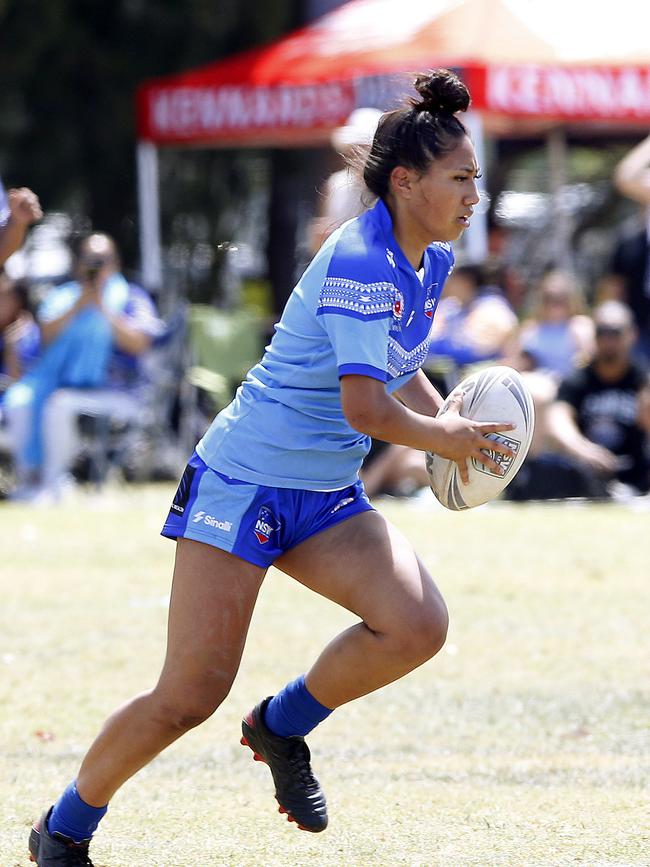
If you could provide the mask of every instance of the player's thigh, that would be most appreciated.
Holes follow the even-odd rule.
[[[438,588],[406,537],[377,511],[367,511],[313,536],[286,552],[276,563],[280,569],[307,587],[358,615],[375,632],[389,632],[410,625],[415,630],[420,623],[425,629],[435,623],[445,631],[447,620],[446,607]]]
[[[254,607],[266,570],[208,544],[181,538],[177,540],[177,549],[169,612],[167,652],[158,688],[174,694],[194,692],[198,701],[201,691],[208,689],[224,698],[238,669]]]

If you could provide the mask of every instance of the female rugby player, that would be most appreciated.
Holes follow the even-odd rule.
[[[322,831],[327,825],[326,799],[311,769],[305,735],[340,706],[400,678],[436,654],[444,643],[448,619],[446,606],[434,582],[406,538],[370,505],[357,476],[371,437],[437,453],[458,463],[462,479],[467,482],[467,460],[475,459],[498,471],[483,449],[509,452],[485,436],[513,425],[475,422],[460,416],[461,395],[455,397],[447,414],[434,418],[442,400],[419,369],[427,355],[430,326],[446,278],[454,263],[451,245],[467,227],[479,197],[476,184],[479,171],[471,141],[457,113],[467,109],[470,95],[462,82],[449,71],[439,70],[415,79],[419,98],[382,116],[362,173],[376,204],[363,215],[343,225],[326,240],[291,295],[266,353],[198,444],[179,485],[162,533],[177,540],[166,656],[158,684],[117,710],[107,721],[83,761],[77,777],[31,832],[30,852],[39,865],[89,865],[88,844],[112,796],[124,782],[180,736],[209,717],[226,697],[237,672],[257,594],[270,564],[358,616],[360,621],[334,639],[304,674],[244,716],[242,741],[270,766],[280,810],[305,830]]]

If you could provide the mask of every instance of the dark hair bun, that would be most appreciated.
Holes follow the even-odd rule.
[[[417,111],[426,111],[432,114],[442,113],[447,114],[454,114],[459,111],[466,111],[470,103],[470,95],[468,89],[458,76],[449,70],[445,69],[438,69],[425,74],[418,75],[414,82],[414,87],[420,96],[420,100],[413,98],[410,105]]]

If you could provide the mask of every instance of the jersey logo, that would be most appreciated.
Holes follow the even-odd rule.
[[[262,545],[268,543],[272,533],[280,529],[280,523],[268,506],[262,506],[259,511],[253,531],[258,541]]]
[[[202,522],[206,525],[229,533],[232,529],[232,522],[222,519],[220,519],[212,515],[208,514],[203,510],[200,510],[192,516],[192,523],[198,523]]]
[[[393,306],[393,313],[396,319],[401,320],[404,312],[404,299],[402,293],[396,290],[396,295],[395,300]]]
[[[388,248],[386,248],[386,256],[387,260],[392,267],[395,268],[396,266],[395,257],[393,251]]]
[[[354,502],[354,497],[345,497],[338,501],[336,505],[330,510],[330,514],[334,514],[349,504]]]
[[[424,311],[425,315],[428,319],[432,319],[434,312],[436,304],[436,299],[427,298],[424,305]]]

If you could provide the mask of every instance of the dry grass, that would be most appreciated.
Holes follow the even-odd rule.
[[[310,738],[315,767],[330,801],[330,829],[317,837],[299,832],[275,812],[269,773],[238,745],[240,713],[304,669],[326,640],[351,621],[350,617],[277,573],[269,574],[255,617],[238,682],[216,717],[175,745],[120,791],[93,845],[95,864],[112,867],[208,867],[212,865],[398,865],[448,867],[558,867],[565,865],[636,867],[650,864],[648,789],[650,770],[648,615],[648,513],[623,507],[497,506],[457,515],[423,503],[384,503],[383,510],[408,533],[438,579],[452,613],[449,643],[436,660],[394,685],[338,711]],[[151,684],[161,662],[173,545],[157,536],[172,490],[165,486],[111,492],[99,502],[82,498],[57,510],[0,505],[3,536],[0,725],[0,866],[27,865],[25,844],[30,822],[67,784],[103,718],[116,704]]]

